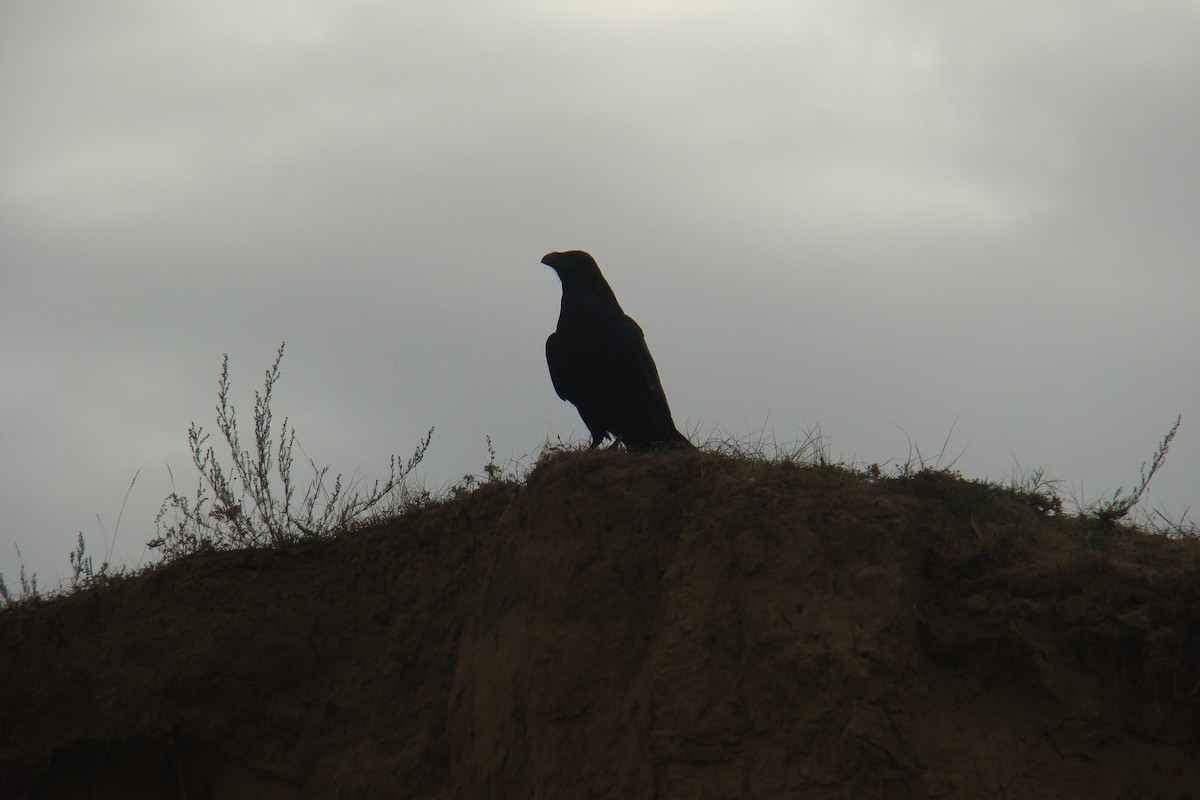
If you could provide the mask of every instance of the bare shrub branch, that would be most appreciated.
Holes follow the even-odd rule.
[[[263,391],[254,393],[254,447],[249,451],[241,445],[236,409],[230,400],[228,354],[223,357],[216,408],[217,428],[229,452],[229,464],[220,461],[203,428],[192,422],[187,433],[193,462],[200,476],[195,494],[189,497],[174,490],[164,500],[155,521],[158,535],[147,544],[169,559],[204,550],[276,546],[305,539],[333,537],[367,520],[375,511],[407,493],[406,479],[424,457],[432,436],[432,427],[406,462],[391,455],[388,479],[375,482],[365,494],[344,487],[339,473],[328,486],[329,466],[318,467],[313,460],[307,459],[313,475],[297,503],[293,451],[297,445],[296,432],[285,416],[277,435],[273,429],[272,397],[285,347],[281,343],[271,367],[265,373]]]

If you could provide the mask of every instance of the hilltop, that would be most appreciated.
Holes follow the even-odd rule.
[[[95,589],[0,611],[0,797],[240,798],[767,797],[1113,798],[1189,796],[1200,784],[1200,540],[1159,537],[1114,524],[1050,514],[1035,497],[933,470],[890,480],[831,466],[772,464],[699,453],[634,455],[592,451],[548,456],[520,483],[495,482],[354,534],[281,548],[200,553]]]

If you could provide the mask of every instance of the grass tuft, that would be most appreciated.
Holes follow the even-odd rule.
[[[1163,465],[1170,445],[1177,434],[1181,424],[1181,415],[1178,415],[1174,423],[1160,442],[1152,458],[1149,471],[1143,461],[1140,470],[1140,480],[1136,488],[1128,492],[1122,487],[1115,490],[1110,496],[1095,503],[1088,510],[1089,514],[1106,523],[1111,523],[1126,517],[1141,500],[1154,476]]]

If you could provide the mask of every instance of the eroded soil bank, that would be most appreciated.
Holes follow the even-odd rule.
[[[100,589],[0,612],[0,796],[52,798],[646,797],[1183,798],[1200,791],[1200,545],[1044,515],[1017,499],[938,473],[914,480],[869,482],[843,470],[744,463],[707,454],[583,453],[550,457],[519,487],[495,484],[367,532],[282,550],[208,553]]]

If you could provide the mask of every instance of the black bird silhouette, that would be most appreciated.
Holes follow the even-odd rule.
[[[579,250],[549,253],[540,262],[554,269],[562,282],[562,302],[556,331],[546,341],[547,363],[556,394],[575,405],[592,436],[591,449],[608,438],[632,451],[664,447],[691,448],[692,444],[676,429],[655,364],[638,323],[624,313],[593,257]]]

